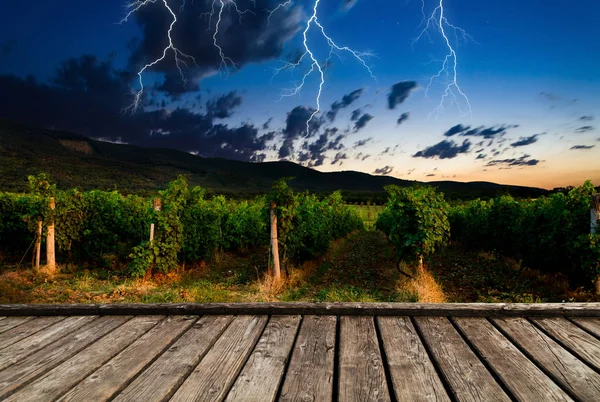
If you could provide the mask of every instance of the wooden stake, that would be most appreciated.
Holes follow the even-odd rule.
[[[41,220],[37,222],[37,235],[35,249],[36,254],[35,261],[35,272],[39,274],[40,268],[40,260],[41,248],[42,226],[42,222]]]
[[[277,217],[275,211],[276,206],[275,202],[271,202],[270,207],[270,216],[271,238],[271,246],[273,258],[273,275],[276,280],[281,280],[281,275],[280,268],[278,247],[277,228]]]
[[[159,198],[155,198],[153,201],[153,210],[157,212],[161,210],[161,202]],[[154,238],[154,230],[155,224],[153,223],[151,223],[150,232],[150,242],[152,242]]]
[[[48,225],[47,231],[46,248],[46,257],[47,261],[46,268],[48,274],[53,275],[56,273],[55,250],[55,235],[54,230],[55,228],[53,220]],[[53,196],[50,200],[50,209],[53,210],[55,209],[55,201]]]

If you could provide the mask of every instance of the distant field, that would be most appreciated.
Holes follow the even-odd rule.
[[[385,206],[371,205],[349,205],[350,207],[355,209],[368,228],[374,225],[376,221],[378,216],[385,208]]]

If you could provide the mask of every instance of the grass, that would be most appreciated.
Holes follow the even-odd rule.
[[[146,280],[117,276],[109,271],[77,269],[52,277],[36,276],[31,269],[17,269],[5,265],[0,275],[0,303],[145,303],[294,301],[317,302],[531,302],[598,301],[598,296],[580,289],[571,289],[562,275],[548,275],[522,266],[516,261],[489,253],[467,250],[459,245],[452,245],[425,260],[425,270],[421,271],[412,266],[402,265],[401,270],[411,273],[412,279],[402,275],[397,268],[394,250],[384,235],[376,231],[358,231],[345,238],[333,242],[328,252],[318,259],[298,265],[283,264],[282,281],[274,282],[265,272],[268,256],[264,251],[245,254],[222,253],[210,263],[197,264],[167,275],[160,274]]]

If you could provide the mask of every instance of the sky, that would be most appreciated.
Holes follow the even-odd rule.
[[[322,171],[353,170],[411,180],[484,181],[549,188],[582,184],[587,178],[600,185],[600,2],[593,0],[489,0],[159,0],[142,0],[129,3],[119,0],[38,0],[20,1],[0,0],[0,117],[43,127],[70,131],[105,141],[178,149],[200,156],[252,161],[289,160]]]

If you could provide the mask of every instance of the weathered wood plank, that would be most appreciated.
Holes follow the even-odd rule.
[[[18,391],[8,398],[7,401],[15,402],[28,401],[37,402],[54,401],[107,362],[164,319],[164,316],[143,316],[132,319],[50,371],[33,382]]]
[[[16,316],[14,317],[7,317],[3,320],[0,323],[0,333],[7,331],[35,318],[35,317],[30,316],[24,317],[20,316]]]
[[[582,401],[597,401],[600,395],[600,375],[583,363],[536,327],[526,320],[521,318],[502,318],[493,320],[510,338],[524,349],[528,355],[553,376],[554,380]]]
[[[98,339],[124,323],[132,317],[122,316],[116,317],[103,317],[91,322],[61,339],[31,355],[15,364],[7,370],[0,371],[0,399],[13,392],[24,384],[40,376],[64,361]]]
[[[339,358],[339,399],[343,401],[371,401],[384,402],[391,401],[390,397],[373,317],[361,316],[341,316],[340,321]]]
[[[510,399],[483,364],[461,337],[447,318],[439,317],[420,317],[415,319],[416,324],[421,332],[428,347],[457,400],[462,401],[510,401]]]
[[[600,371],[600,343],[596,338],[567,320],[563,318],[552,318],[534,319],[533,321],[566,347]]]
[[[315,303],[293,302],[278,302],[276,303],[210,303],[200,304],[196,303],[166,304],[108,304],[30,305],[24,304],[0,305],[0,315],[6,316],[23,315],[37,316],[50,315],[178,315],[184,314],[199,315],[363,315],[412,316],[469,316],[473,317],[538,316],[600,317],[600,303],[432,303]]]
[[[6,331],[0,334],[0,350],[27,337],[36,333],[45,328],[66,318],[67,317],[55,316],[53,317],[41,317],[24,323],[8,331]]]
[[[181,334],[185,331],[195,322],[196,318],[187,316],[178,316],[176,317],[168,317],[96,371],[58,400],[63,401],[95,401],[108,400],[125,387],[130,379],[143,369],[154,359],[158,356]]]
[[[1,350],[0,351],[0,370],[10,366],[59,339],[65,336],[91,321],[97,319],[97,316],[78,316],[74,317],[69,317],[45,328],[31,336],[23,339]]]
[[[274,401],[290,354],[301,317],[297,316],[274,316],[270,320],[256,346],[229,393],[227,397],[227,401],[261,402]]]
[[[222,401],[226,395],[256,343],[268,320],[268,316],[238,316],[233,321],[173,396],[171,401]]]
[[[570,319],[575,322],[579,325],[584,328],[591,333],[600,338],[600,318],[581,317]]]
[[[337,318],[333,316],[305,316],[302,322],[282,389],[279,401],[331,401],[333,389],[334,359]]]
[[[142,401],[146,402],[166,400],[175,392],[189,374],[194,369],[232,320],[233,316],[205,316],[192,325],[189,330],[148,368],[139,376],[113,400],[114,402],[135,401]]]
[[[447,402],[451,400],[446,391],[413,325],[408,317],[378,317],[377,322],[381,335],[383,346],[392,380],[394,393],[397,401],[402,402],[411,402],[430,401]]]
[[[515,397],[521,401],[538,401],[542,400],[565,401],[572,400],[565,392],[524,355],[489,322],[483,318],[455,318],[456,323],[480,354],[485,359]]]

